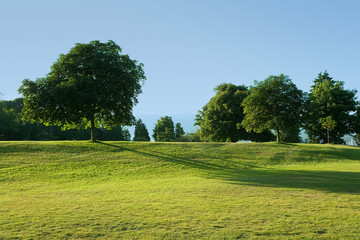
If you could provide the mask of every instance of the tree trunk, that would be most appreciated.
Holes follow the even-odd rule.
[[[276,135],[278,144],[280,141],[280,130],[276,130]]]
[[[330,143],[329,129],[327,129],[327,130],[328,144]]]
[[[96,141],[95,132],[95,121],[93,118],[91,121],[91,141],[94,142]]]

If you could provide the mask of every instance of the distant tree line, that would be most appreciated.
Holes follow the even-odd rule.
[[[276,141],[289,142],[301,142],[300,130],[304,129],[308,136],[307,142],[314,143],[329,143],[344,144],[343,135],[348,134],[353,136],[356,144],[360,146],[360,106],[355,96],[357,90],[345,90],[343,82],[333,80],[326,71],[318,74],[309,93],[305,93],[298,89],[288,76],[282,74],[278,76],[270,76],[263,81],[255,82],[253,86],[247,87],[243,85],[239,86],[232,84],[221,84],[215,88],[215,96],[199,111],[195,118],[195,125],[199,127],[198,131],[191,133],[185,133],[180,123],[175,124],[170,116],[161,117],[155,125],[152,136],[155,141],[188,142],[210,141],[225,142],[249,141],[258,142]],[[21,114],[24,107],[24,98],[20,98],[10,101],[0,101],[0,140],[87,140],[92,131],[81,125],[74,129],[65,130],[60,126],[47,126],[41,123],[24,119]],[[106,130],[102,125],[96,129],[97,139],[102,140],[117,140],[130,141],[130,132],[118,125]],[[150,141],[150,135],[143,121],[139,118],[135,123],[135,129],[133,141]]]
[[[140,119],[136,120],[132,112],[133,106],[137,104],[142,84],[146,79],[142,64],[121,53],[121,48],[112,41],[105,42],[93,41],[87,44],[78,43],[66,54],[61,54],[51,67],[51,71],[45,77],[34,80],[24,79],[18,91],[24,97],[10,101],[0,101],[0,140],[78,140],[87,139],[90,134],[92,141],[101,140],[130,140],[130,133],[121,126],[135,125],[134,141],[149,141],[150,137],[145,125]],[[221,84],[215,88],[215,96],[199,111],[195,118],[195,124],[200,128],[197,132],[186,135],[180,123],[174,124],[170,116],[164,116],[156,123],[152,136],[155,141],[203,141],[236,142],[242,140],[260,142],[272,141],[301,142],[299,134],[301,129],[305,130],[311,143],[344,143],[342,138],[346,133],[354,136],[355,142],[360,143],[360,106],[355,96],[357,91],[344,89],[344,82],[333,80],[326,71],[318,74],[309,93],[299,90],[289,77],[285,75],[271,76],[249,87],[243,85]]]
[[[28,121],[23,119],[21,113],[23,106],[23,97],[8,101],[0,101],[0,140],[88,140],[91,134],[90,129],[80,128],[76,129],[62,130],[61,126],[45,126],[44,124],[35,122]],[[122,126],[117,126],[110,129],[101,128],[96,129],[97,136],[99,140],[118,141],[130,141],[130,134],[128,130],[121,127]]]
[[[172,117],[168,116],[164,116],[159,119],[155,125],[152,136],[154,141],[161,142],[201,142],[200,137],[198,132],[192,133],[186,133],[180,123],[174,124]],[[150,141],[150,137],[147,129],[145,125],[140,118],[138,119],[135,126],[134,136],[133,141]]]
[[[231,84],[221,84],[215,88],[215,96],[199,111],[195,118],[195,124],[200,127],[200,139],[204,141],[228,141],[235,142],[240,140],[261,141],[271,141],[275,139],[279,142],[300,142],[300,129],[304,129],[308,135],[308,142],[315,143],[329,143],[344,144],[343,135],[348,134],[353,135],[355,140],[359,145],[360,123],[360,106],[355,96],[357,91],[344,89],[344,82],[333,80],[326,71],[318,74],[309,93],[305,93],[298,89],[288,76],[282,74],[278,76],[271,76],[260,82],[255,81],[254,86],[247,87],[243,85],[239,86]]]

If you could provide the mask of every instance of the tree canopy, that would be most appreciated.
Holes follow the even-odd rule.
[[[24,106],[23,113],[26,119],[43,123],[47,125],[56,125],[68,128],[91,127],[91,139],[95,142],[95,127],[111,128],[120,125],[132,125],[135,119],[132,113],[132,108],[138,102],[137,98],[141,91],[142,82],[146,79],[143,70],[143,64],[131,59],[128,55],[121,55],[121,48],[112,41],[106,43],[102,43],[98,41],[93,41],[87,44],[78,43],[66,54],[61,54],[57,61],[51,67],[51,71],[46,77],[31,81],[27,79],[23,81],[22,85],[18,91],[24,95]]]
[[[181,123],[176,123],[175,128],[174,137],[175,135],[175,140],[177,140],[181,138],[185,133],[181,125]]]
[[[281,132],[285,132],[289,129],[295,128],[299,128],[301,124],[301,117],[303,114],[304,95],[302,91],[298,89],[288,76],[281,74],[277,77],[272,75],[263,81],[259,82],[255,82],[255,86],[250,88],[250,95],[245,98],[242,103],[245,115],[242,125],[248,131],[262,132],[266,130],[275,130],[276,132],[278,143],[281,139]]]
[[[154,129],[153,130],[153,135],[152,135],[155,141],[172,141],[175,139],[174,124],[174,123],[171,117],[169,116],[163,116],[165,117],[161,117],[157,122]]]
[[[143,123],[141,119],[138,119],[135,125],[135,128],[133,141],[150,141],[150,139],[148,131],[145,124]]]
[[[236,142],[240,140],[267,141],[271,141],[274,135],[269,132],[270,131],[259,134],[253,133],[249,133],[240,125],[244,117],[243,108],[241,105],[242,101],[248,96],[249,92],[248,88],[243,85],[237,86],[233,84],[228,84],[224,83],[219,85],[214,89],[215,93],[215,96],[211,98],[209,102],[203,107],[202,111],[199,111],[195,118],[195,125],[199,126],[201,139],[205,141],[218,141],[223,142],[225,141]]]
[[[174,127],[174,122],[170,116],[164,116],[159,119],[156,124],[153,130],[153,135],[152,135],[155,141],[167,141],[165,142],[172,141],[179,141],[180,139],[185,133],[180,123],[176,123]]]
[[[322,127],[321,119],[325,119],[330,116],[336,123],[336,125],[329,135],[334,143],[343,143],[342,137],[346,134],[350,134],[356,132],[357,118],[355,112],[356,112],[358,103],[355,96],[357,91],[355,90],[348,90],[344,89],[344,83],[340,81],[334,81],[326,71],[323,73],[319,73],[317,78],[314,80],[314,84],[311,88],[306,105],[306,116],[304,119],[304,126],[311,142],[318,143],[324,143],[328,141],[327,134],[328,131]]]
[[[16,113],[13,109],[8,109],[4,101],[0,101],[0,140],[9,140],[9,137],[10,133],[14,132],[18,132],[20,126],[19,125],[19,120]]]
[[[210,99],[210,100],[196,116],[195,121],[200,128],[200,134],[203,140],[212,141],[228,141],[235,142],[241,139],[245,139],[246,133],[245,129],[241,128],[237,128],[238,123],[240,123],[244,117],[243,111],[241,104],[244,98],[248,95],[248,91],[247,87],[243,85],[239,86],[224,83],[219,85],[214,90],[216,95]]]

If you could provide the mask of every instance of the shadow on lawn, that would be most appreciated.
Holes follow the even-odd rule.
[[[234,184],[256,186],[280,187],[302,189],[311,189],[329,192],[357,194],[360,193],[360,173],[356,172],[326,171],[283,170],[263,167],[244,163],[243,165],[229,166],[202,161],[198,160],[183,158],[169,154],[152,151],[153,152],[144,152],[107,143],[99,142],[98,143],[117,148],[118,150],[129,151],[145,156],[158,159],[169,162],[203,170],[207,177],[224,180]],[[357,156],[354,160],[358,160]]]

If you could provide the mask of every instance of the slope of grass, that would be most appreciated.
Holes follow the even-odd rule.
[[[69,142],[0,142],[0,238],[51,239],[110,239],[114,238],[133,239],[305,239],[311,238],[326,239],[360,239],[360,152],[359,148],[330,145],[282,144],[269,143],[263,144],[250,143],[238,144],[206,143],[153,143],[109,142],[97,143]]]

